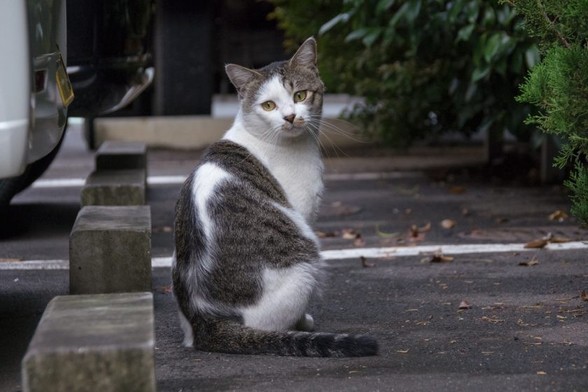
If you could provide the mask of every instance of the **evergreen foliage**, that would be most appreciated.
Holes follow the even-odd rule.
[[[517,0],[509,2],[526,17],[526,27],[530,34],[538,38],[543,56],[542,62],[532,70],[521,88],[520,101],[534,104],[541,109],[539,113],[528,118],[527,122],[538,126],[546,132],[558,135],[563,143],[562,148],[555,164],[561,168],[569,166],[573,167],[570,177],[566,184],[572,192],[572,212],[583,224],[588,224],[588,167],[587,163],[588,151],[588,1],[582,0]]]
[[[457,131],[467,135],[482,129],[498,133],[508,130],[523,139],[529,137],[532,127],[522,121],[530,112],[530,106],[516,101],[517,86],[538,59],[538,50],[523,28],[522,19],[509,4],[501,4],[494,0],[272,0],[276,8],[274,14],[289,40],[297,44],[310,35],[318,36],[321,73],[330,92],[344,92],[364,97],[366,105],[356,108],[351,114],[366,130],[392,145],[405,146],[418,139],[431,138],[447,132]]]

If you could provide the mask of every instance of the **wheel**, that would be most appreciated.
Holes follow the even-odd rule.
[[[4,179],[0,179],[0,209],[7,207],[11,200],[15,195],[28,187],[45,172],[57,154],[64,140],[66,130],[64,130],[58,143],[50,153],[44,157],[32,163],[28,164],[24,172],[20,176]]]
[[[88,117],[83,119],[83,132],[86,140],[88,150],[95,151],[97,148],[96,144],[95,131],[95,117]]]

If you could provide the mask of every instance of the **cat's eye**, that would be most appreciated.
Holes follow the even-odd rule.
[[[275,109],[276,108],[276,104],[272,101],[266,101],[261,104],[262,108],[266,111],[271,111]]]
[[[307,92],[306,90],[302,90],[297,92],[294,94],[294,102],[296,103],[301,102],[305,100],[307,96]]]

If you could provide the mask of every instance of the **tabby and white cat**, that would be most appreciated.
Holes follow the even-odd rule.
[[[226,71],[240,98],[240,109],[233,125],[221,140],[208,148],[200,163],[184,184],[176,208],[175,236],[176,248],[172,270],[173,289],[180,308],[180,320],[185,335],[184,344],[205,351],[248,354],[269,354],[303,356],[356,356],[375,355],[378,349],[377,342],[369,336],[310,332],[315,325],[312,318],[306,311],[311,295],[318,289],[322,265],[318,239],[309,225],[315,218],[323,189],[322,176],[323,169],[318,142],[318,134],[324,87],[318,75],[315,39],[308,38],[289,61],[276,62],[257,70],[230,64],[226,66]]]

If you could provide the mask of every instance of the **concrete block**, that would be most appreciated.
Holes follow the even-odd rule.
[[[83,206],[94,205],[103,205],[107,206],[122,205],[143,205],[146,201],[146,173],[144,169],[133,169],[129,170],[113,170],[95,171],[88,176],[86,183],[81,192],[81,202]]]
[[[109,170],[147,169],[147,147],[145,143],[128,141],[104,141],[96,153],[96,171]]]
[[[155,391],[154,352],[154,329],[153,298],[151,293],[126,293],[118,294],[63,296],[56,297],[48,304],[22,362],[22,383],[24,392],[80,392],[84,391],[119,392],[140,392]]]
[[[83,294],[146,291],[151,291],[151,212],[149,206],[86,206],[81,209],[74,224],[70,237],[70,293],[75,294]]]

